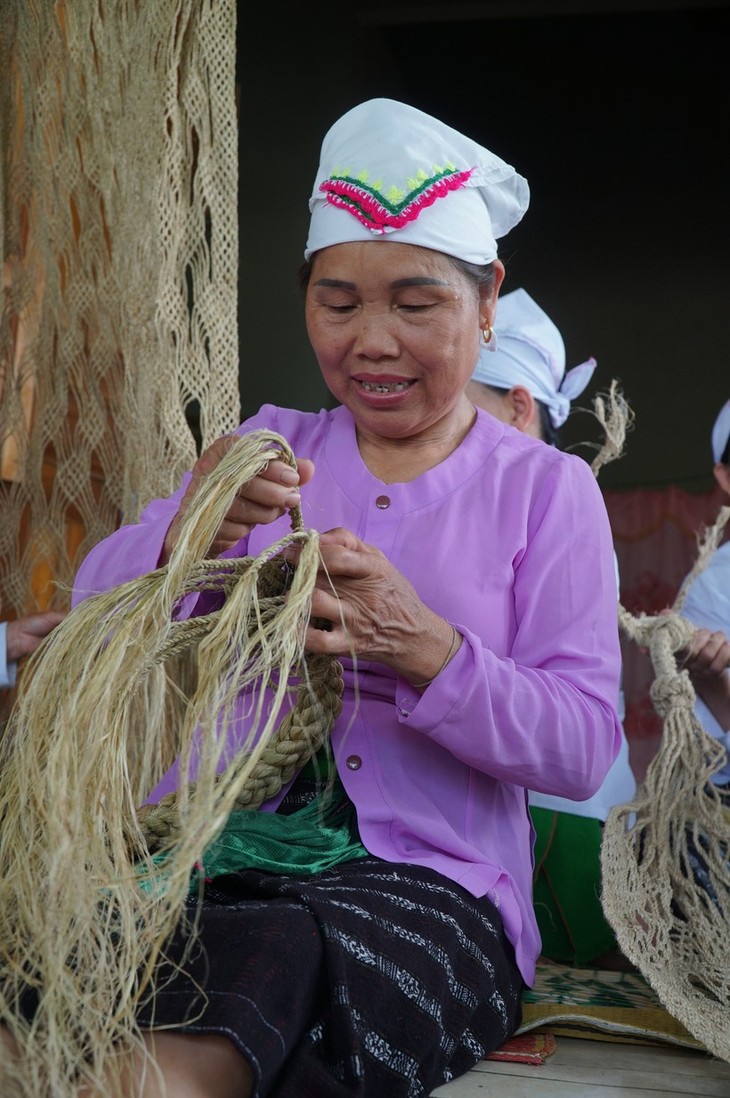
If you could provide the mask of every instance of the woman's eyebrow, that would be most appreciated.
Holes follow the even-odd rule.
[[[322,278],[315,281],[314,285],[331,288],[341,288],[354,291],[357,286],[353,283],[348,281],[328,278]]]
[[[416,277],[398,279],[391,283],[391,287],[395,289],[413,286],[427,286],[431,285],[440,286],[445,286],[449,283],[439,279],[420,276]]]
[[[406,287],[435,285],[436,286],[445,286],[449,283],[439,279],[422,276],[416,276],[399,279],[394,281],[390,284],[392,289],[398,289]],[[355,283],[349,281],[329,278],[322,278],[315,281],[314,285],[329,288],[340,288],[354,291],[357,288]]]

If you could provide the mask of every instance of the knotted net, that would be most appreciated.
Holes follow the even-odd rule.
[[[713,1054],[730,1062],[730,810],[727,796],[710,779],[727,762],[725,747],[705,732],[694,713],[695,691],[688,672],[679,666],[677,654],[690,643],[695,627],[680,614],[688,586],[709,561],[730,518],[730,508],[724,507],[701,541],[696,565],[684,582],[668,614],[634,617],[619,606],[619,624],[628,637],[649,650],[655,675],[650,695],[664,726],[660,746],[631,802],[612,808],[605,826],[602,845],[603,907],[621,949],[651,985],[666,1008]]]
[[[678,655],[690,642],[696,627],[680,614],[689,586],[708,564],[730,519],[730,508],[725,507],[699,540],[697,559],[668,612],[655,616],[633,615],[618,603],[618,623],[625,636],[650,652],[654,674],[650,697],[664,725],[660,746],[631,802],[611,809],[602,836],[602,905],[623,952],[654,989],[663,1005],[713,1054],[730,1062],[730,889],[730,810],[727,797],[709,779],[727,763],[725,747],[703,730],[695,714],[695,690],[688,672],[678,665]],[[622,456],[627,431],[633,424],[633,412],[614,381],[607,393],[596,396],[592,408],[605,437],[591,465],[596,477],[604,464]]]
[[[197,456],[197,449],[239,424],[237,308],[237,221],[238,139],[235,96],[236,0],[109,0],[2,0],[0,7],[0,256],[3,262],[0,321],[0,614],[22,614],[46,606],[67,607],[67,588],[87,551],[124,521],[133,521],[148,499],[169,494]]]

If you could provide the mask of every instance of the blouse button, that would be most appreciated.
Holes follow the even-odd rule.
[[[353,770],[358,770],[362,764],[362,760],[359,756],[355,755],[350,755],[346,760],[346,765],[348,769]]]
[[[382,509],[386,509],[390,506],[391,500],[387,495],[381,495],[376,498],[375,503],[377,508]]]

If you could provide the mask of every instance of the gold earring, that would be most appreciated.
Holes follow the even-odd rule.
[[[487,322],[486,326],[482,330],[482,337],[485,345],[488,345],[490,343],[493,333],[493,329],[491,325]]]

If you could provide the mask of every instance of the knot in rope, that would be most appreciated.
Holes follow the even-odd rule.
[[[658,674],[653,681],[650,688],[651,699],[659,716],[665,719],[672,709],[694,710],[695,692],[687,670],[671,674]]]
[[[675,653],[688,646],[692,639],[694,628],[692,624],[675,612],[671,611],[657,616],[653,621],[652,631],[657,640],[657,644],[662,646],[667,653]]]

